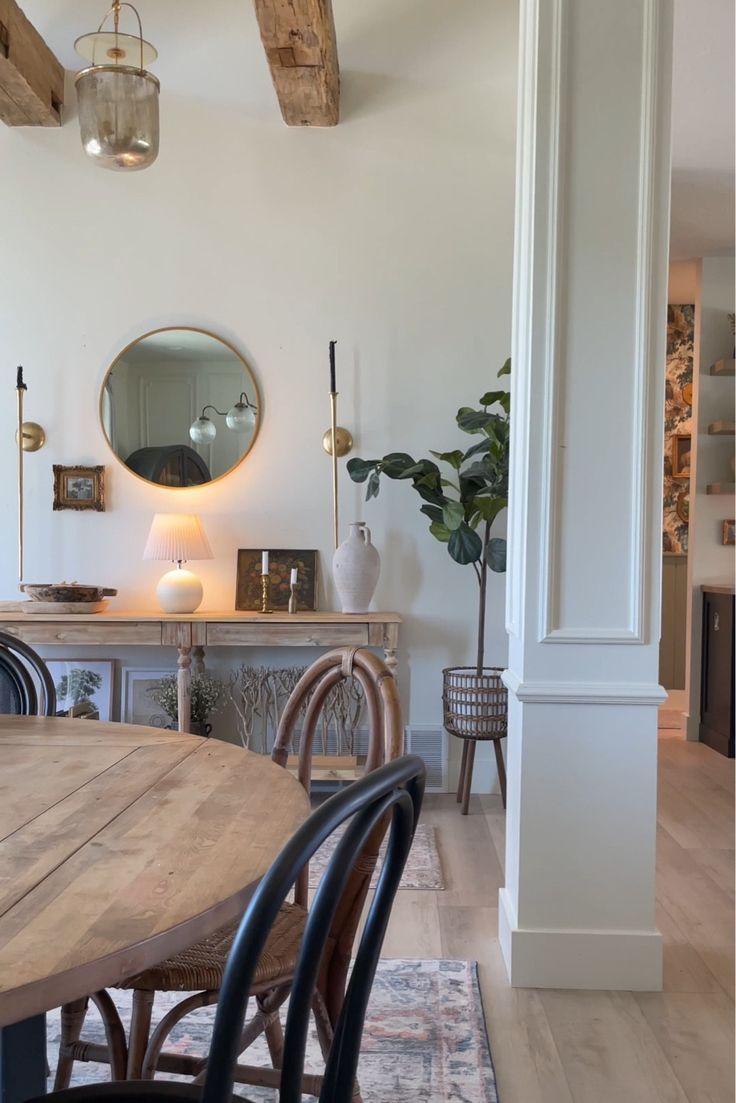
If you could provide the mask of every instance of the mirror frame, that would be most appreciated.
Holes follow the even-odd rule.
[[[169,325],[154,328],[131,340],[115,357],[106,370],[100,386],[98,405],[98,421],[105,442],[111,454],[127,474],[149,487],[165,491],[181,492],[202,490],[230,476],[239,469],[252,450],[260,431],[263,413],[262,398],[256,376],[251,366],[245,358],[231,342],[215,333],[197,326],[185,325]],[[132,348],[147,338],[158,333],[184,331],[202,334],[216,340],[231,350],[241,363],[252,379],[258,411],[255,428],[249,445],[237,462],[225,472],[203,483],[192,486],[169,486],[153,482],[133,471],[115,451],[106,431],[103,413],[103,406],[106,383],[113,369],[120,359]]]

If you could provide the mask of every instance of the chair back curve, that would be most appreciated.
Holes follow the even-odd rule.
[[[298,777],[306,792],[311,794],[311,780],[313,749],[319,718],[331,691],[343,680],[353,677],[361,686],[365,696],[368,727],[368,744],[365,771],[367,776],[387,759],[395,761],[403,752],[403,728],[400,703],[395,679],[382,660],[366,648],[342,647],[331,651],[318,658],[305,672],[294,687],[280,720],[272,753],[273,760],[285,768],[300,716],[304,713],[299,746]],[[356,934],[388,821],[378,822],[359,854],[353,856],[351,875],[332,920],[328,948],[322,963],[321,987],[330,1017],[334,1022],[341,1008]],[[296,881],[294,899],[296,903],[306,908],[308,903],[308,864],[306,861]]]
[[[52,677],[44,661],[28,644],[9,633],[0,631],[0,713],[15,715],[38,715],[53,716],[56,711],[56,694]]]
[[[238,1056],[242,1026],[255,969],[276,916],[303,867],[328,838],[345,824],[344,831],[317,891],[301,941],[287,1013],[278,1103],[301,1103],[302,1079],[310,1016],[323,957],[336,912],[350,880],[350,870],[378,825],[388,819],[390,826],[385,859],[359,944],[345,997],[337,1018],[318,1103],[347,1103],[353,1093],[366,1008],[394,898],[413,839],[424,792],[425,766],[418,756],[406,756],[379,767],[323,803],[297,831],[256,888],[233,942],[219,997],[201,1103],[223,1103],[231,1097],[234,1068]]]

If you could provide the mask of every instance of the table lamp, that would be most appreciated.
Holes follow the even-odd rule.
[[[178,514],[155,514],[142,558],[176,562],[175,569],[168,571],[159,581],[156,592],[161,609],[167,613],[193,613],[203,600],[203,589],[201,581],[193,572],[182,567],[182,563],[193,560],[214,558],[200,520],[196,515]]]

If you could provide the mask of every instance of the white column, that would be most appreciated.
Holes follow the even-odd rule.
[[[656,745],[660,608],[663,414],[669,202],[669,124],[671,69],[671,0],[522,0],[514,309],[512,443],[507,606],[509,712],[506,883],[500,894],[499,937],[513,986],[648,989],[661,987],[661,939],[655,925]]]

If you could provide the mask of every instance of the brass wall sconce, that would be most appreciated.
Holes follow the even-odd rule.
[[[18,523],[18,575],[19,583],[23,583],[24,573],[24,452],[37,452],[43,447],[46,438],[44,430],[38,423],[24,421],[24,400],[27,388],[23,378],[23,367],[18,365],[16,383],[17,413],[17,425],[15,437],[17,448],[17,501]]]
[[[337,460],[349,454],[353,446],[353,438],[350,432],[346,429],[337,425],[337,400],[335,354],[336,341],[332,340],[329,344],[330,384],[330,409],[331,421],[330,428],[323,434],[322,443],[323,449],[332,458],[333,512],[333,533],[335,550],[339,545],[338,469]]]

